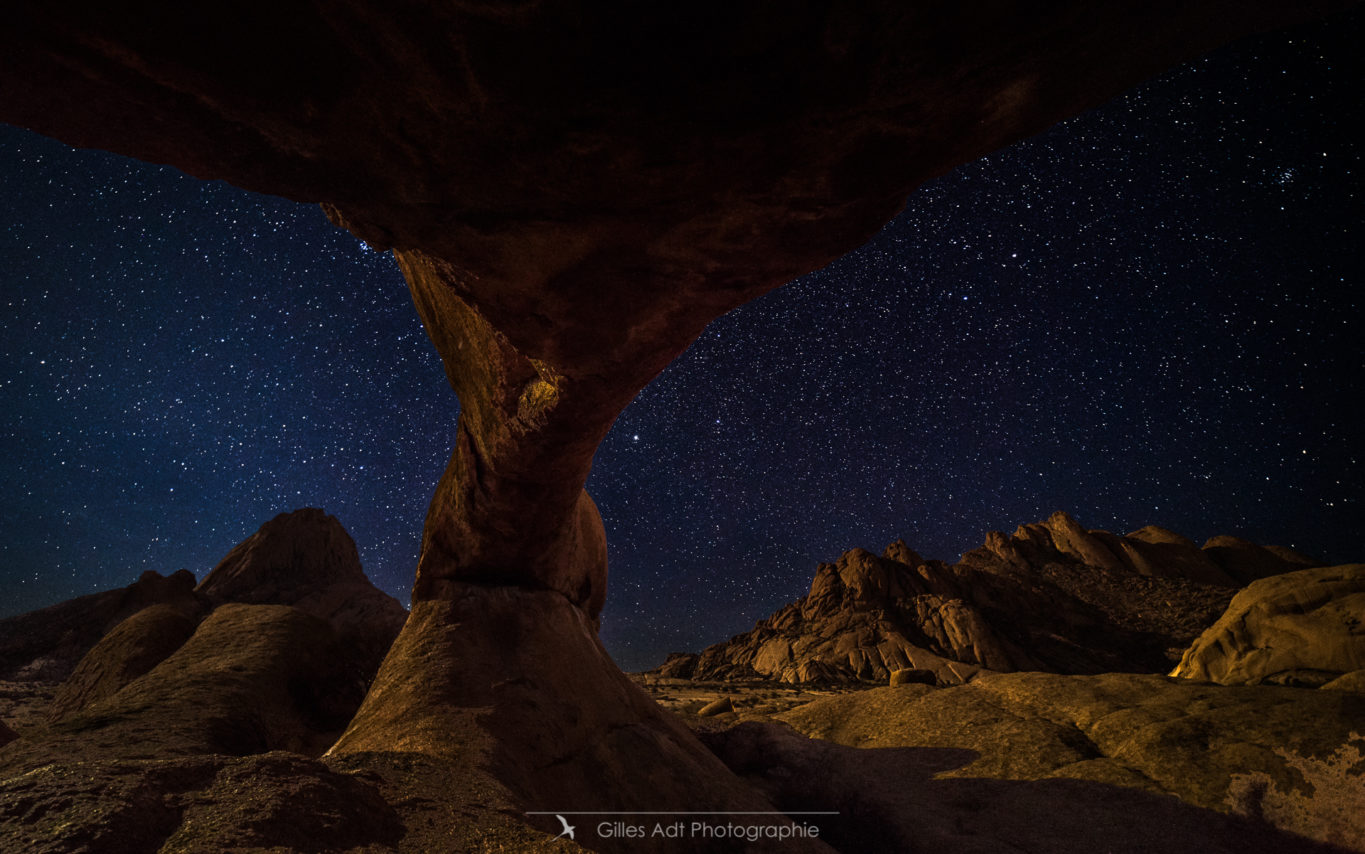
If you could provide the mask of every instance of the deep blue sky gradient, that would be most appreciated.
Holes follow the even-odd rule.
[[[952,559],[999,530],[1067,509],[1089,526],[1121,531],[1158,523],[1199,540],[1223,532],[1294,547],[1334,562],[1365,559],[1365,424],[1358,120],[1360,14],[1331,23],[1248,41],[1174,71],[1103,107],[922,187],[902,214],[862,249],[720,319],[625,411],[598,454],[589,486],[607,523],[612,577],[602,636],[622,666],[636,669],[731,636],[805,591],[817,565],[854,545],[878,549],[899,536],[927,556]],[[321,505],[347,525],[375,582],[407,601],[425,507],[449,453],[458,409],[393,261],[330,225],[318,209],[0,127],[0,295],[7,313],[0,329],[0,563],[9,614],[132,581],[142,570],[203,572],[277,511]]]

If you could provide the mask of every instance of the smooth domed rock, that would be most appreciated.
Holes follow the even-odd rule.
[[[1365,563],[1307,569],[1256,580],[1235,596],[1224,615],[1192,644],[1170,675],[1225,684],[1254,684],[1279,681],[1316,687],[1349,672],[1365,668]]]
[[[1269,549],[1239,537],[1228,535],[1221,535],[1210,538],[1201,549],[1239,585],[1245,585],[1260,579],[1303,567],[1298,560],[1287,560]]]
[[[367,670],[375,670],[407,618],[407,611],[392,597],[375,587],[364,573],[354,541],[336,518],[317,508],[305,508],[276,516],[230,551],[196,588],[196,592],[213,604],[226,602],[287,605],[328,621],[341,636],[366,662]]]
[[[197,621],[179,609],[168,605],[153,605],[138,612],[125,620],[102,638],[80,661],[71,676],[62,685],[52,700],[47,713],[50,720],[59,720],[117,692],[130,682],[148,672],[176,651],[194,634]]]
[[[1148,526],[1123,536],[1121,546],[1127,560],[1139,574],[1157,576],[1176,577],[1232,587],[1240,584],[1191,540],[1174,532],[1155,526]]]
[[[1144,542],[1155,545],[1172,545],[1192,549],[1198,548],[1194,541],[1178,533],[1156,525],[1148,525],[1126,534],[1125,538]]]
[[[891,672],[889,683],[892,686],[908,684],[915,684],[936,685],[937,681],[933,671],[916,669],[901,668]]]
[[[1255,768],[1283,792],[1300,792],[1296,764],[1327,756],[1349,740],[1365,711],[1364,695],[1178,683],[1155,675],[1113,674],[1090,676],[1020,673],[982,675],[969,684],[936,689],[921,685],[884,687],[824,697],[777,715],[777,722],[747,722],[702,734],[709,748],[784,808],[817,804],[841,814],[823,827],[822,837],[844,850],[1039,851],[1055,852],[1134,851],[1180,854],[1188,851],[1326,854],[1338,850],[1233,814],[1234,776]],[[1348,804],[1340,816],[1342,825],[1361,824]],[[1311,819],[1288,829],[1300,833],[1313,830]]]
[[[278,515],[231,552],[196,591],[194,575],[183,570],[167,577],[148,571],[129,587],[84,597],[0,622],[0,647],[10,656],[11,676],[21,679],[65,680],[57,687],[30,690],[23,713],[56,721],[113,694],[158,665],[190,637],[207,614],[225,603],[288,604],[325,620],[345,648],[346,679],[367,684],[406,617],[406,612],[393,598],[374,587],[362,573],[353,541],[336,520],[318,509]]]
[[[1346,673],[1322,685],[1321,690],[1335,690],[1350,691],[1358,693],[1365,693],[1365,668]]]
[[[705,705],[698,710],[696,714],[701,717],[708,717],[731,713],[735,711],[732,698],[727,696],[715,700]]]
[[[1265,545],[1264,548],[1294,568],[1310,568],[1323,565],[1322,561],[1289,548],[1277,545]]]
[[[23,750],[9,750],[0,756],[0,765],[12,772],[63,758],[104,759],[149,759],[215,753],[242,755],[280,749],[315,755],[326,749],[349,721],[365,692],[366,675],[326,621],[288,606],[228,604],[219,607],[197,627],[192,637],[158,665],[113,693],[92,702],[23,741]]]
[[[1224,810],[1230,774],[1254,768],[1268,770],[1279,784],[1293,785],[1294,771],[1277,750],[1288,748],[1309,755],[1324,756],[1346,741],[1365,712],[1365,697],[1344,692],[1312,692],[1280,687],[1230,687],[1180,682],[1149,674],[1107,674],[1091,676],[1020,673],[982,675],[967,685],[933,689],[910,686],[914,694],[897,695],[906,688],[881,688],[823,698],[776,716],[807,735],[862,748],[928,746],[971,750],[978,754],[951,776],[1025,780],[1064,776],[1105,782],[1175,795],[1195,806]]]
[[[368,581],[361,566],[355,544],[337,519],[316,508],[305,508],[276,516],[231,550],[198,585],[197,591],[214,602],[294,605],[299,601],[333,585]]]

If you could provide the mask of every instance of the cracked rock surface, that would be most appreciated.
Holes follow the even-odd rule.
[[[1346,744],[1365,718],[1365,694],[1276,687],[1236,687],[1190,684],[1152,675],[1110,674],[1093,676],[1018,673],[983,675],[966,685],[938,689],[922,685],[886,687],[826,697],[775,716],[777,722],[753,720],[703,733],[703,738],[728,764],[785,809],[837,809],[850,818],[845,828],[831,827],[827,839],[838,848],[847,839],[874,840],[899,851],[1120,851],[1311,852],[1336,850],[1229,813],[1232,776],[1258,770],[1283,791],[1304,791],[1305,783],[1283,752],[1322,759]]]

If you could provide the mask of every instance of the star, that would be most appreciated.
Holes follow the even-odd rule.
[[[624,411],[597,454],[587,485],[605,524],[612,572],[601,637],[621,665],[635,670],[736,634],[807,591],[816,565],[856,545],[878,551],[899,537],[923,555],[952,560],[996,529],[1009,530],[1063,508],[1089,525],[1124,531],[1156,523],[1196,539],[1228,532],[1342,561],[1358,560],[1364,429],[1344,391],[1365,386],[1358,350],[1365,326],[1358,228],[1360,147],[1344,118],[1359,112],[1355,81],[1342,71],[1357,51],[1351,28],[1332,23],[1247,41],[1188,65],[1046,132],[925,184],[866,246],[717,320]],[[10,581],[9,614],[131,582],[141,570],[204,572],[269,517],[300,506],[323,506],[350,530],[371,578],[404,601],[410,592],[427,502],[451,455],[459,410],[393,258],[331,225],[320,210],[0,127],[0,290],[8,318],[0,335],[0,481],[9,497],[0,518],[0,571]]]

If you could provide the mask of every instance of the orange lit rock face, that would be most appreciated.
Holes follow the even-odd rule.
[[[1225,568],[1256,557],[1260,571],[1284,573],[1314,561],[1283,548],[1216,537],[1203,550],[1181,535],[1152,526],[1122,536],[1086,527],[1060,510],[1044,521],[1020,526],[1012,536],[989,531],[985,545],[964,554],[957,565],[923,558],[899,540],[878,556],[857,548],[818,568],[808,595],[758,622],[754,629],[695,655],[676,655],[657,671],[660,676],[709,680],[763,678],[788,682],[884,682],[901,668],[928,671],[940,685],[961,684],[983,671],[1048,671],[1060,673],[1159,672],[1227,607],[1237,583]]]
[[[425,529],[415,599],[450,598],[449,581],[458,580],[549,588],[563,594],[595,617],[602,607],[606,587],[606,545],[600,517],[583,487],[593,452],[625,402],[612,399],[612,387],[599,379],[578,380],[564,376],[547,363],[527,358],[458,295],[463,275],[457,268],[414,252],[397,253],[427,331],[442,356],[448,377],[462,404],[455,452],[432,500]]]
[[[1254,581],[1233,599],[1226,613],[1194,642],[1170,675],[1228,685],[1278,684],[1317,687],[1357,672],[1365,674],[1365,563],[1304,569]]]

